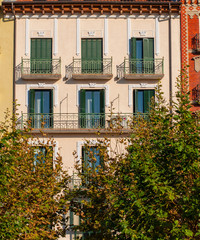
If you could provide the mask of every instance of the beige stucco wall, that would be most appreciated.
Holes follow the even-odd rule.
[[[4,113],[8,107],[10,112],[12,111],[13,95],[13,44],[14,38],[13,34],[14,28],[14,21],[12,20],[4,20],[3,17],[1,10],[0,11],[0,81],[1,85],[0,90],[0,121],[4,120],[5,115]],[[1,6],[1,2],[0,0],[0,4]]]
[[[128,58],[127,33],[127,18],[117,16],[112,18],[108,17],[108,55],[103,57],[113,58],[113,78],[107,81],[99,80],[74,80],[65,78],[65,66],[72,62],[73,57],[80,58],[82,54],[76,55],[76,18],[58,18],[58,54],[54,58],[61,57],[61,72],[62,76],[60,80],[56,81],[39,80],[31,81],[23,80],[17,77],[16,86],[16,97],[17,101],[20,105],[19,111],[27,112],[26,100],[27,96],[27,86],[33,84],[43,83],[56,85],[58,94],[58,104],[54,108],[54,113],[60,113],[60,104],[62,101],[62,113],[78,113],[78,107],[76,103],[77,95],[77,85],[96,83],[96,88],[99,84],[108,86],[109,106],[105,107],[108,113],[110,104],[119,94],[119,98],[113,102],[113,106],[116,112],[129,113],[133,113],[133,106],[128,106],[128,84],[146,84],[146,89],[150,88],[148,84],[156,84],[158,81],[150,80],[132,80],[118,79],[117,74],[116,65],[122,64],[124,57]],[[164,58],[164,76],[161,82],[163,87],[164,95],[167,101],[169,100],[169,21],[166,17],[159,20],[159,54],[154,58]],[[77,147],[77,142],[83,141],[84,138],[91,138],[87,135],[75,135],[64,134],[60,135],[50,135],[58,141],[59,152],[63,158],[64,166],[70,168],[71,173],[74,161],[72,153]],[[180,69],[180,18],[172,18],[172,66],[173,88],[173,97],[175,94],[175,81]],[[138,36],[140,30],[146,31],[146,37],[156,37],[155,18],[151,16],[146,18],[137,17],[135,18],[130,18],[130,37]],[[35,36],[38,31],[43,31],[46,36],[53,38],[53,47],[55,42],[54,33],[54,19],[29,18],[29,45],[31,36]],[[86,37],[87,33],[91,31],[95,31],[96,37],[102,37],[104,40],[104,17],[98,17],[94,18],[86,17],[80,19],[80,37]],[[16,28],[16,65],[20,65],[21,61],[21,57],[30,58],[30,48],[28,55],[25,55],[25,18],[18,18]],[[80,43],[80,53],[81,51],[81,40]],[[155,52],[156,50],[156,41],[155,44]]]

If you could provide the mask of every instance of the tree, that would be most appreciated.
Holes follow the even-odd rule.
[[[7,114],[5,121],[0,127],[0,239],[4,240],[15,239],[37,240],[48,239],[56,239],[62,233],[62,216],[67,210],[67,202],[63,192],[67,185],[69,177],[62,167],[62,158],[59,156],[54,160],[53,153],[54,142],[51,138],[46,141],[31,137],[29,128],[22,130],[18,130],[16,119],[9,121],[9,117]]]
[[[71,199],[71,207],[76,215],[81,216],[81,224],[78,226],[74,226],[74,229],[84,232],[88,232],[87,239],[98,239],[107,240],[116,239],[121,240],[145,239],[143,240],[174,239],[178,240],[187,239],[200,239],[200,210],[199,206],[200,192],[200,131],[198,119],[190,110],[190,106],[186,68],[181,72],[181,76],[177,80],[178,91],[176,95],[176,102],[172,102],[172,108],[165,103],[160,84],[156,96],[156,100],[153,105],[148,119],[143,119],[141,115],[134,119],[131,124],[131,137],[127,139],[119,139],[117,144],[122,144],[126,150],[126,153],[114,152],[114,157],[109,156],[107,148],[110,147],[110,139],[99,140],[96,146],[99,150],[99,154],[104,160],[104,165],[93,168],[89,165],[85,167],[77,163],[76,167],[82,182],[82,187],[69,192],[69,196]],[[90,144],[88,141],[86,144],[91,163],[96,161],[94,154],[90,150]],[[120,125],[119,120],[118,129]]]

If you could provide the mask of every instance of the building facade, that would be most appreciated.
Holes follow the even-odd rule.
[[[113,143],[119,136],[106,130],[110,123],[110,111],[113,116],[120,114],[122,118],[122,124],[124,128],[124,136],[128,136],[128,121],[133,115],[142,114],[148,114],[150,99],[154,95],[158,82],[161,81],[164,94],[167,102],[175,96],[176,86],[175,81],[181,67],[180,42],[180,2],[139,2],[135,1],[127,2],[95,2],[91,1],[71,2],[63,1],[53,2],[49,1],[39,2],[16,1],[12,3],[8,2],[3,3],[4,17],[9,20],[16,16],[15,96],[20,106],[18,123],[22,128],[30,119],[33,135],[41,137],[40,128],[50,137],[54,139],[54,152],[62,155],[64,166],[72,176],[74,172],[74,160],[73,153],[75,149],[80,162],[84,156],[84,141],[89,140],[93,144],[97,139],[106,136],[111,138]],[[66,236],[70,238],[70,234]]]
[[[199,27],[199,17],[200,11],[199,2],[198,0],[196,1],[183,1],[182,3],[181,18],[181,26],[182,58],[182,66],[183,68],[185,64],[186,65],[188,66],[189,88],[191,95],[192,106],[191,110],[196,111],[200,110],[200,54],[200,50]]]
[[[3,12],[1,7],[2,1],[0,1],[0,33],[1,31],[0,38],[0,79],[1,83],[0,94],[0,121],[3,121],[5,117],[5,113],[8,109],[11,113],[13,109],[13,63],[14,41],[14,21],[13,19],[9,20],[4,19],[4,17]]]

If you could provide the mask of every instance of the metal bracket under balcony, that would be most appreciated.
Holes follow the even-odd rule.
[[[52,59],[48,60],[44,59],[39,60],[37,59],[23,59],[22,57],[21,68],[21,75],[22,79],[27,80],[59,80],[61,77],[61,59]]]
[[[75,80],[109,80],[113,77],[112,70],[112,58],[105,58],[101,60],[87,60],[77,59],[73,59],[73,61],[70,65],[66,66],[66,78],[68,78],[68,79],[72,77]]]
[[[126,59],[124,61],[124,78],[127,80],[161,80],[164,76],[164,60],[163,58],[161,59],[130,59],[132,60]]]

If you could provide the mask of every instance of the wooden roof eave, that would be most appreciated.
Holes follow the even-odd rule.
[[[16,14],[76,14],[98,14],[96,13],[103,14],[131,14],[135,13],[142,14],[152,14],[156,13],[161,14],[161,13],[176,14],[180,14],[180,10],[181,2],[121,2],[109,2],[101,1],[97,2],[89,1],[91,2],[79,1],[74,1],[70,2],[62,1],[31,1],[25,2],[20,1],[20,2],[2,2],[3,10],[3,14],[12,14],[14,9]]]

